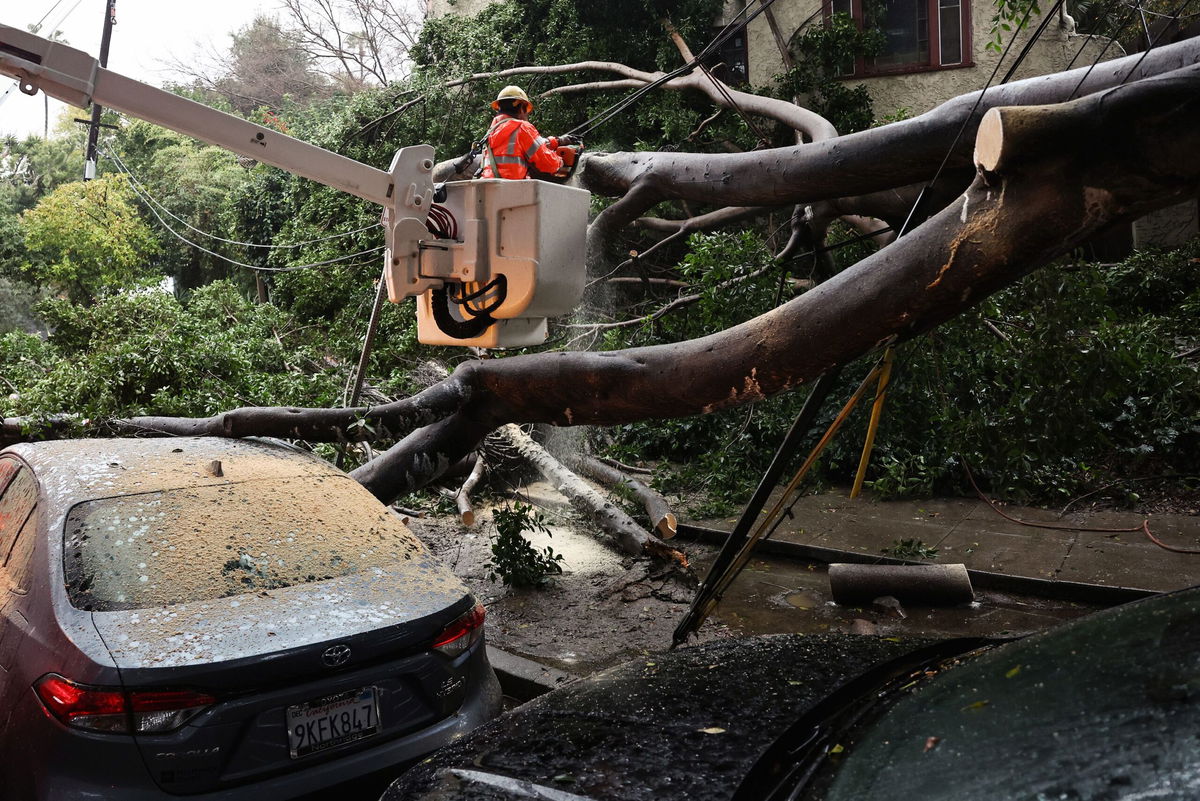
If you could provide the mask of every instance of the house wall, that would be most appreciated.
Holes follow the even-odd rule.
[[[427,0],[426,9],[426,16],[430,18],[438,18],[452,14],[465,17],[473,16],[486,7],[495,2],[504,2],[504,0]]]
[[[916,73],[848,79],[865,84],[873,99],[876,117],[881,118],[905,107],[913,115],[922,113],[956,96],[983,88],[1000,55],[984,47],[989,42],[994,0],[972,0],[971,9],[973,66],[940,69]],[[1063,71],[1077,53],[1076,66],[1086,66],[1095,60],[1103,48],[1103,42],[1074,33],[1074,21],[1064,14],[1050,24],[1023,62],[1014,79]],[[765,12],[753,20],[746,31],[751,85],[763,86],[784,69],[784,64]],[[820,22],[820,0],[777,0],[769,6],[783,38],[789,41],[801,24],[817,13],[816,25]],[[1035,16],[1013,47],[1005,64],[1010,64],[1040,22]],[[734,0],[726,8],[724,16],[727,21],[739,12],[743,3]],[[1123,52],[1114,44],[1106,51],[1105,59],[1123,56]],[[757,2],[751,2],[751,12],[757,8]]]

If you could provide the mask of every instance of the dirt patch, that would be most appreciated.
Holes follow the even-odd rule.
[[[490,507],[481,503],[476,509],[476,525],[468,530],[453,516],[411,520],[410,526],[420,539],[464,581],[488,607],[488,640],[501,648],[581,676],[643,654],[663,651],[671,646],[672,633],[694,595],[696,575],[648,558],[635,559],[620,553],[592,535],[593,528],[571,511],[565,500],[544,483],[527,486],[523,493],[546,517],[552,536],[530,536],[530,541],[538,550],[548,545],[563,556],[563,573],[543,590],[515,590],[490,580],[485,566],[490,555],[490,538],[495,534]],[[709,623],[703,630],[699,642],[732,636],[726,627]],[[689,555],[710,546],[687,543]]]

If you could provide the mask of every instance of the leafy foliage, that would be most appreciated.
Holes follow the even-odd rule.
[[[1041,15],[1039,0],[995,0],[996,11],[993,17],[989,41],[984,45],[987,49],[997,53],[1001,52],[1003,48],[1006,34],[1014,34],[1027,28],[1031,20]]]
[[[3,403],[6,415],[31,415],[67,411],[93,418],[139,414],[202,415],[231,406],[289,404],[326,406],[337,402],[342,375],[324,364],[325,344],[319,331],[296,326],[294,319],[275,306],[252,304],[229,283],[219,282],[196,291],[185,306],[171,294],[156,290],[108,295],[85,307],[60,298],[43,303],[39,310],[53,330],[48,339],[13,332],[0,339],[0,363],[7,378],[19,390]]]
[[[617,61],[648,72],[680,66],[680,55],[663,32],[662,19],[667,16],[688,42],[706,42],[722,5],[716,0],[680,0],[654,3],[626,2],[596,4],[575,0],[516,0],[488,6],[466,24],[456,15],[427,21],[413,54],[417,64],[416,84],[428,90],[441,81],[528,64],[567,64],[585,60]],[[639,142],[658,144],[683,141],[712,110],[707,103],[671,92],[650,93],[633,108],[589,134],[589,146],[602,149],[632,148]],[[476,82],[446,97],[446,143],[452,151],[465,152],[486,123],[487,104],[510,78]],[[609,91],[570,95],[557,95],[540,100],[534,114],[539,129],[549,134],[576,127],[626,93]],[[552,76],[528,76],[523,86],[532,96],[552,86],[596,80],[594,71]],[[749,147],[755,142],[737,121],[709,132],[713,147],[729,137]],[[441,135],[425,141],[442,142]]]
[[[18,213],[33,207],[41,198],[60,185],[78,179],[82,171],[83,156],[82,143],[71,137],[64,137],[48,140],[31,136],[22,141],[9,136],[0,141],[0,214]]]
[[[505,585],[520,588],[544,587],[553,576],[562,573],[561,563],[564,558],[548,546],[539,551],[533,547],[525,536],[526,532],[538,532],[551,536],[543,515],[535,512],[528,505],[517,503],[511,507],[498,508],[492,513],[497,532],[491,543],[492,556],[486,565],[491,582],[499,577]]]
[[[866,129],[874,123],[871,99],[864,84],[852,85],[840,78],[853,73],[855,58],[872,57],[881,52],[886,40],[880,28],[870,24],[859,27],[849,14],[837,13],[830,18],[828,24],[808,26],[794,38],[791,47],[795,66],[777,78],[783,93],[804,96],[806,106],[828,119],[843,134]]]
[[[135,177],[141,194],[149,197],[155,209],[143,212],[159,231],[169,225],[179,236],[196,242],[201,248],[182,246],[176,235],[164,231],[163,238],[172,245],[163,248],[156,260],[157,268],[164,274],[172,277],[177,291],[183,293],[216,280],[249,280],[246,271],[213,254],[247,263],[255,263],[263,251],[222,242],[201,232],[218,232],[222,238],[271,245],[271,237],[256,239],[244,237],[238,225],[243,222],[237,204],[250,191],[262,189],[254,179],[267,169],[249,171],[239,166],[235,157],[224,149],[208,145],[144,121],[130,121],[118,134],[116,144],[122,163]]]
[[[30,260],[21,268],[34,282],[53,286],[78,302],[90,300],[105,290],[150,284],[160,277],[147,264],[147,258],[158,250],[157,241],[134,207],[132,193],[124,178],[112,175],[87,182],[64,184],[53,191],[22,216],[25,243]]]
[[[1200,366],[1194,352],[1200,321],[1200,242],[1173,253],[1142,252],[1114,265],[1067,264],[1044,269],[985,301],[980,307],[901,348],[867,480],[882,497],[970,493],[960,470],[965,458],[986,490],[1014,500],[1058,502],[1137,474],[1194,474],[1200,471]],[[748,494],[800,407],[804,392],[793,392],[743,408],[701,417],[625,425],[614,431],[614,453],[625,459],[665,459],[681,466],[657,480],[664,489],[703,489],[709,499],[693,512],[709,517],[727,513]],[[849,481],[856,468],[868,414],[865,406],[857,410],[814,467],[810,486]],[[669,322],[682,328],[707,317],[704,327],[737,323],[747,313],[742,304],[723,306],[716,299],[684,313],[692,322]],[[814,443],[866,369],[848,369],[806,440]],[[708,257],[719,264],[744,258],[743,241],[726,239],[724,253],[710,239]]]

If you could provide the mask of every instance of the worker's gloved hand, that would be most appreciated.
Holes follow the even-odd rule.
[[[583,144],[583,140],[578,136],[570,134],[564,134],[556,137],[560,145],[578,146]]]

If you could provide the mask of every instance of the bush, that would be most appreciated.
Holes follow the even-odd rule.
[[[512,507],[498,508],[492,513],[497,532],[491,543],[492,557],[486,565],[491,582],[499,576],[505,585],[520,588],[543,588],[554,576],[562,573],[562,556],[554,553],[549,546],[540,551],[534,548],[525,537],[525,532],[541,532],[550,537],[550,533],[542,514],[533,512],[530,506],[518,503]]]
[[[965,458],[986,490],[1016,501],[1058,503],[1130,476],[1195,474],[1200,471],[1200,373],[1195,355],[1181,356],[1195,347],[1200,326],[1200,241],[1177,251],[1139,253],[1115,265],[1065,263],[1043,269],[926,335],[901,346],[867,479],[881,497],[926,497],[936,494],[971,494],[960,467]],[[626,425],[612,431],[614,455],[627,460],[660,459],[685,465],[657,482],[661,488],[707,492],[707,513],[726,511],[745,501],[807,395],[803,390],[707,416]],[[736,303],[713,293],[674,321],[665,317],[656,332],[673,339],[717,331],[763,309],[754,306],[769,301],[774,287],[760,281],[757,288],[739,286]],[[853,414],[813,470],[805,486],[849,482],[857,466],[869,411],[869,398]],[[743,264],[754,251],[752,236],[744,234],[696,239],[692,258],[697,266]],[[805,442],[814,443],[869,368],[866,364],[848,366]],[[641,330],[636,344],[653,344],[646,330]]]

